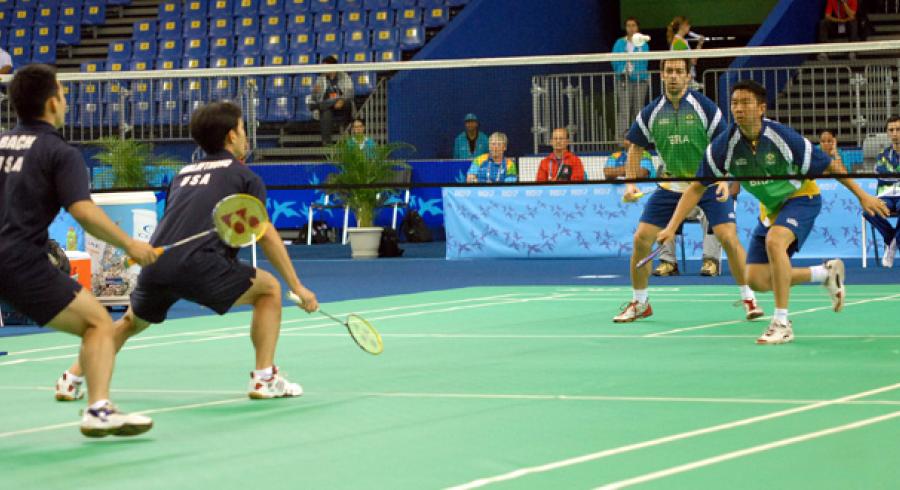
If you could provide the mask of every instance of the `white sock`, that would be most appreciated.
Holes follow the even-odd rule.
[[[788,309],[780,309],[776,308],[774,314],[774,319],[780,323],[787,324],[788,320]]]
[[[93,410],[97,410],[109,403],[109,400],[105,399],[103,399],[91,404],[89,408]]]
[[[259,379],[265,379],[267,380],[273,377],[273,368],[271,365],[270,367],[263,369],[258,370],[254,370],[254,376]]]
[[[67,369],[66,373],[67,377],[73,381],[75,383],[79,383],[79,384],[84,382],[84,378],[82,377],[77,376],[73,374],[69,371]]]
[[[648,301],[648,289],[633,289],[633,300],[643,304]]]
[[[740,285],[740,289],[742,300],[755,300],[755,295],[752,289],[747,285]]]
[[[828,276],[828,272],[826,268],[820,264],[816,266],[812,266],[809,268],[811,273],[811,277],[810,282],[815,283],[824,283]]]

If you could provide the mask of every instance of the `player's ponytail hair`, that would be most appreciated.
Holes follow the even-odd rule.
[[[689,18],[682,16],[675,16],[672,20],[667,27],[667,40],[670,47],[673,41],[674,37],[682,25],[689,22]]]

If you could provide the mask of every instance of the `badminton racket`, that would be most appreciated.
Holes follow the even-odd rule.
[[[381,336],[378,332],[369,322],[359,315],[355,314],[349,314],[346,320],[344,321],[319,309],[318,312],[345,327],[354,341],[361,349],[370,354],[377,355],[383,351],[383,344]],[[303,303],[302,299],[293,292],[291,290],[288,294],[288,298],[299,306]]]

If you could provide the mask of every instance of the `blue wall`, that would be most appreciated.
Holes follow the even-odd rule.
[[[463,116],[469,112],[477,113],[484,132],[503,131],[510,137],[509,154],[515,156],[532,153],[533,140],[531,132],[532,116],[530,86],[531,76],[544,73],[595,70],[596,66],[544,66],[536,67],[398,72],[389,82],[389,133],[391,140],[412,143],[417,149],[416,158],[451,158],[453,138],[463,129]],[[471,0],[458,16],[416,55],[417,60],[610,52],[615,36],[619,35],[618,16],[619,2],[610,0],[569,0],[562,2],[543,0]]]

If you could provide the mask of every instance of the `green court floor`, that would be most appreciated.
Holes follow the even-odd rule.
[[[767,323],[742,321],[735,287],[663,287],[651,289],[652,319],[620,326],[610,320],[631,294],[628,287],[518,287],[461,289],[329,304],[330,312],[362,312],[383,332],[385,352],[376,358],[359,351],[339,325],[286,308],[278,357],[282,372],[305,387],[303,398],[251,402],[245,392],[253,357],[248,335],[249,313],[171,320],[132,340],[120,354],[113,383],[114,399],[123,409],[151,414],[157,426],[143,437],[88,440],[77,431],[79,403],[57,403],[51,395],[55,379],[77,354],[77,339],[59,333],[0,339],[0,387],[0,483],[10,489],[307,488],[311,489],[552,488],[897,488],[900,484],[900,321],[900,286],[851,286],[845,311],[835,315],[821,287],[795,287],[791,311],[797,340],[785,346],[758,346],[753,343]],[[762,295],[761,304],[771,313],[771,295]]]

